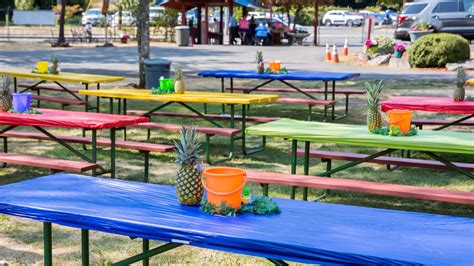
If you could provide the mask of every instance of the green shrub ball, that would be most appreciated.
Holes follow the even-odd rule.
[[[436,33],[434,34],[426,35],[416,40],[412,45],[409,51],[409,62],[412,67],[444,67],[448,63],[455,63],[461,61],[468,60],[470,57],[470,51],[469,42],[461,36],[447,33]]]

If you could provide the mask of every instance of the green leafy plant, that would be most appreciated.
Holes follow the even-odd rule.
[[[409,50],[409,55],[408,59],[412,67],[444,67],[448,63],[454,63],[461,61],[468,60],[470,57],[470,51],[469,42],[461,36],[447,33],[435,33],[419,38],[414,42]]]
[[[280,208],[275,201],[268,197],[258,197],[253,200],[251,204],[242,206],[240,209],[235,209],[223,202],[218,206],[208,202],[204,197],[201,201],[200,211],[205,213],[214,214],[218,214],[228,216],[236,216],[243,213],[252,213],[258,215],[264,215],[277,214],[281,212]]]
[[[394,49],[395,43],[392,39],[387,37],[382,36],[377,38],[378,47],[377,52],[383,54],[392,54],[394,53]]]
[[[29,109],[23,112],[16,112],[14,109],[10,109],[8,112],[16,114],[41,114],[43,113],[35,109]]]
[[[413,127],[404,135],[403,135],[402,131],[401,133],[399,129],[393,126],[391,127],[383,127],[373,130],[372,133],[382,135],[389,136],[414,136],[418,134],[418,130],[414,127]]]

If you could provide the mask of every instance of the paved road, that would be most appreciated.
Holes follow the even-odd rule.
[[[153,44],[151,51],[151,58],[166,58],[183,65],[188,74],[194,74],[198,71],[209,69],[255,69],[254,57],[257,50],[263,50],[265,60],[281,60],[289,70],[360,72],[363,78],[408,79],[450,79],[454,78],[454,73],[442,71],[392,69],[384,67],[370,67],[341,64],[333,64],[324,62],[325,47],[303,46],[258,47],[254,46],[209,46],[205,45],[180,48],[173,44]],[[32,68],[36,61],[48,60],[52,53],[58,54],[62,63],[60,67],[64,71],[69,71],[121,75],[132,78],[137,76],[137,48],[131,45],[107,48],[79,47],[64,49],[53,49],[45,45],[29,46],[29,49],[24,48],[25,44],[5,43],[0,43],[0,68]],[[359,45],[350,47],[351,52],[358,52],[363,48]]]

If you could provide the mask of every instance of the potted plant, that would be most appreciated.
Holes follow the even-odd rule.
[[[402,58],[403,54],[406,50],[406,48],[403,43],[399,43],[394,46],[394,54],[396,58]]]
[[[128,43],[128,39],[131,37],[126,33],[122,34],[120,39],[121,43],[125,43],[124,44]]]
[[[420,37],[433,33],[434,30],[433,30],[431,25],[427,23],[423,22],[421,22],[412,27],[410,31],[409,30],[410,40],[413,42],[420,38]]]
[[[372,54],[377,53],[378,49],[378,43],[376,41],[369,39],[367,39],[364,44],[364,53],[368,54]]]

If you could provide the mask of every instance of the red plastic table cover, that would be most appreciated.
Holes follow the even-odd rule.
[[[145,117],[119,115],[96,113],[46,109],[39,108],[35,110],[41,111],[41,114],[18,114],[7,112],[0,112],[0,125],[17,126],[32,126],[70,128],[91,129],[103,129],[124,127],[134,125],[141,123],[147,122],[150,120]]]
[[[431,97],[409,96],[401,96],[397,97],[393,97],[389,99],[382,102],[381,105],[382,111],[386,112],[393,109],[401,109],[422,111],[429,112],[447,113],[454,114],[474,114],[474,101],[455,101],[451,98],[447,97]]]

